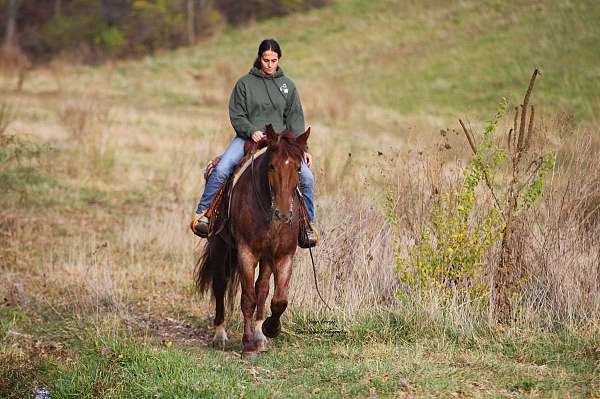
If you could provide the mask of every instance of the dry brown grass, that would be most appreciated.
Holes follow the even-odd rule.
[[[306,316],[324,314],[348,321],[365,314],[392,310],[429,325],[446,324],[467,332],[486,326],[489,316],[472,304],[456,301],[446,302],[435,296],[416,298],[412,301],[400,301],[396,295],[400,285],[395,271],[396,261],[393,249],[397,243],[405,250],[415,242],[440,194],[454,188],[461,180],[462,151],[440,150],[440,145],[433,140],[421,153],[413,151],[381,156],[370,167],[361,162],[344,165],[345,160],[333,165],[333,170],[346,168],[344,185],[320,184],[317,200],[322,242],[314,251],[319,284],[326,300],[334,309],[333,313],[327,312],[316,294],[308,251],[300,251],[297,257],[290,295],[293,308]],[[85,238],[65,237],[63,244],[47,253],[41,270],[35,269],[49,284],[42,291],[49,301],[61,303],[81,315],[113,312],[128,321],[132,312],[169,313],[208,317],[208,303],[198,301],[192,289],[191,279],[195,241],[187,227],[191,204],[196,200],[201,187],[196,182],[201,170],[197,165],[209,158],[220,144],[207,144],[199,157],[183,158],[181,153],[190,153],[185,140],[163,159],[171,166],[150,180],[161,186],[160,194],[144,212],[137,211],[112,219],[108,235]],[[529,215],[528,229],[521,231],[524,251],[522,257],[523,279],[518,297],[513,299],[518,305],[517,324],[548,328],[557,324],[570,328],[588,328],[598,322],[599,315],[598,290],[598,230],[597,211],[598,191],[598,143],[587,131],[570,133],[569,140],[559,146],[559,162],[537,211]],[[391,225],[383,210],[385,192],[393,194],[398,221],[396,227]],[[11,281],[24,277],[25,270],[20,268]],[[30,228],[17,233],[22,237],[32,233]],[[158,149],[150,145],[149,149],[153,155]]]
[[[16,91],[20,91],[27,76],[32,66],[31,62],[25,54],[17,47],[4,45],[0,49],[0,70],[6,75],[10,77],[15,77],[16,82],[15,82],[13,87]]]
[[[600,192],[600,163],[599,158],[600,144],[593,131],[583,129],[572,132],[558,151],[558,163],[548,185],[540,207],[528,216],[520,230],[522,246],[522,264],[523,286],[519,300],[522,311],[519,316],[534,323],[547,326],[557,324],[590,326],[598,323],[600,315],[600,226],[598,215]]]
[[[544,195],[532,212],[524,212],[518,231],[517,265],[520,274],[517,291],[511,299],[516,308],[512,319],[518,324],[543,328],[565,327],[575,329],[597,327],[600,319],[599,288],[599,271],[600,257],[598,213],[600,186],[598,158],[599,149],[598,140],[591,129],[577,128],[561,119],[546,119],[545,132],[537,144],[556,149],[557,164],[548,180]],[[396,240],[400,240],[400,257],[413,244],[427,224],[432,207],[437,203],[440,194],[455,189],[462,179],[460,158],[448,152],[434,152],[433,147],[422,155],[409,160],[401,169],[407,171],[392,185],[397,218]],[[486,314],[470,309],[468,303],[454,303],[444,309],[441,298],[430,297],[415,299],[415,304],[424,300],[421,309],[427,309],[434,319],[444,315],[454,324],[485,322]],[[484,273],[492,277],[500,251],[496,246],[488,255]],[[492,205],[492,198],[484,191],[480,191],[482,212]],[[385,269],[394,269],[393,261]],[[459,309],[466,310],[469,317],[461,317],[466,313]],[[437,309],[434,315],[430,309]]]
[[[200,102],[179,106],[164,105],[162,99],[119,96],[119,64],[83,77],[79,70],[69,69],[58,97],[15,95],[11,102],[17,110],[11,132],[34,135],[57,146],[58,154],[43,168],[69,190],[94,189],[104,196],[72,207],[67,200],[39,215],[22,208],[15,202],[13,210],[3,213],[1,223],[10,231],[1,247],[3,268],[13,273],[12,281],[49,281],[48,286],[36,285],[23,296],[43,295],[49,303],[74,304],[78,315],[112,311],[126,319],[141,312],[208,318],[208,301],[197,299],[191,287],[196,241],[188,229],[188,220],[202,189],[202,170],[206,162],[223,150],[233,135],[222,107],[235,77],[232,67],[221,64],[204,76],[194,76],[173,66],[155,72],[160,76],[179,76],[167,88],[174,93],[198,96]],[[317,214],[323,242],[314,251],[320,288],[334,312],[326,312],[315,291],[308,251],[298,252],[291,289],[291,308],[307,316],[318,314],[351,320],[365,314],[392,311],[425,324],[448,324],[468,331],[488,324],[488,314],[474,305],[455,300],[448,303],[434,296],[401,301],[396,294],[399,287],[394,249],[400,246],[402,255],[415,243],[440,195],[458,186],[468,150],[463,138],[448,128],[442,138],[438,133],[443,122],[435,118],[403,116],[356,99],[323,81],[318,95],[302,96],[314,133],[309,144],[315,157],[317,181]],[[523,232],[523,275],[516,316],[518,323],[547,327],[556,323],[575,328],[598,324],[598,254],[598,144],[589,131],[580,131],[574,121],[564,115],[543,119],[544,143],[558,149],[558,164],[542,201]],[[133,96],[138,86],[145,93],[166,87],[159,78],[149,79],[145,70],[127,86]],[[30,76],[29,85],[55,91],[52,73],[44,70]],[[386,196],[391,196],[397,219],[396,226],[385,215]]]
[[[9,126],[14,120],[14,116],[12,108],[6,103],[2,103],[0,106],[0,138],[4,135],[7,130]]]

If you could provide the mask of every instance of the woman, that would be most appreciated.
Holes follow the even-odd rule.
[[[288,130],[297,135],[304,133],[304,119],[302,107],[298,92],[292,80],[286,77],[278,64],[282,54],[279,44],[275,39],[265,39],[259,45],[257,57],[250,72],[238,80],[232,92],[229,102],[229,114],[236,136],[224,152],[208,179],[191,224],[192,231],[198,236],[206,238],[208,234],[209,219],[206,215],[206,211],[217,192],[231,174],[236,165],[240,162],[244,154],[244,142],[249,139],[258,142],[265,137],[266,125],[270,123],[277,132]],[[307,228],[309,246],[316,245],[318,235],[313,227],[314,217],[314,176],[311,170],[312,157],[306,150],[301,168],[299,188],[303,195],[310,224]]]

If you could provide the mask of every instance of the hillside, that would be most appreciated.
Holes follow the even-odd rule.
[[[110,93],[130,97],[132,81],[120,79],[135,76],[135,96],[172,105],[195,105],[208,90],[225,90],[218,98],[226,97],[230,81],[247,70],[254,57],[256,44],[264,37],[275,36],[281,41],[284,51],[282,64],[303,90],[307,102],[312,97],[324,97],[327,102],[339,102],[336,106],[357,109],[369,104],[403,115],[426,115],[446,117],[472,112],[478,116],[486,116],[502,96],[517,97],[521,83],[535,66],[541,68],[544,78],[538,92],[545,106],[573,113],[580,119],[592,119],[599,106],[600,46],[598,47],[600,7],[595,1],[559,2],[554,1],[532,2],[424,2],[358,1],[340,1],[330,7],[300,15],[271,20],[251,27],[223,32],[191,49],[183,49],[140,62],[121,63],[81,74],[79,80],[108,79]],[[30,91],[51,90],[32,79],[26,87]],[[208,81],[197,84],[192,78],[197,73]],[[224,87],[214,85],[221,79],[226,79]],[[318,112],[308,116],[320,120]]]

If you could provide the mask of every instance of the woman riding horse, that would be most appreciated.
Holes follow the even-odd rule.
[[[269,124],[266,128],[267,148],[261,156],[252,159],[252,164],[241,173],[228,203],[220,202],[221,212],[230,207],[229,218],[224,227],[207,241],[203,255],[199,260],[195,273],[196,285],[199,293],[212,292],[215,302],[215,313],[213,324],[215,331],[213,344],[223,347],[228,338],[225,329],[225,297],[227,293],[231,305],[241,285],[241,309],[244,321],[244,326],[242,355],[252,357],[268,349],[267,337],[275,337],[281,332],[281,317],[287,307],[289,288],[293,267],[293,259],[297,249],[302,207],[297,189],[300,178],[299,174],[310,129],[296,138],[291,132],[276,133]],[[271,275],[274,281],[274,290],[270,305],[271,315],[267,318],[266,307]],[[257,280],[254,273],[258,265],[259,271]]]
[[[267,124],[271,124],[276,132],[288,131],[299,137],[304,131],[304,117],[300,97],[293,81],[284,75],[283,70],[277,65],[282,54],[278,41],[271,39],[265,39],[259,45],[257,58],[251,70],[236,83],[229,100],[229,114],[236,136],[227,148],[212,172],[209,176],[191,223],[191,229],[197,235],[203,238],[208,236],[210,222],[206,213],[213,199],[244,155],[244,143],[250,139],[256,143],[266,138],[265,133]],[[315,246],[318,240],[318,235],[314,226],[314,176],[310,168],[312,164],[312,157],[305,147],[300,172],[299,186],[306,207],[309,224],[306,228],[306,246]]]

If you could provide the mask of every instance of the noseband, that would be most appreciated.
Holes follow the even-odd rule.
[[[270,181],[269,183],[269,189],[271,200],[271,208],[270,221],[274,217],[283,223],[291,225],[292,221],[293,211],[294,199],[294,195],[291,196],[289,210],[287,214],[285,215],[276,207],[275,202],[275,197],[273,192],[271,188]],[[295,192],[297,190],[294,190],[294,194]]]

